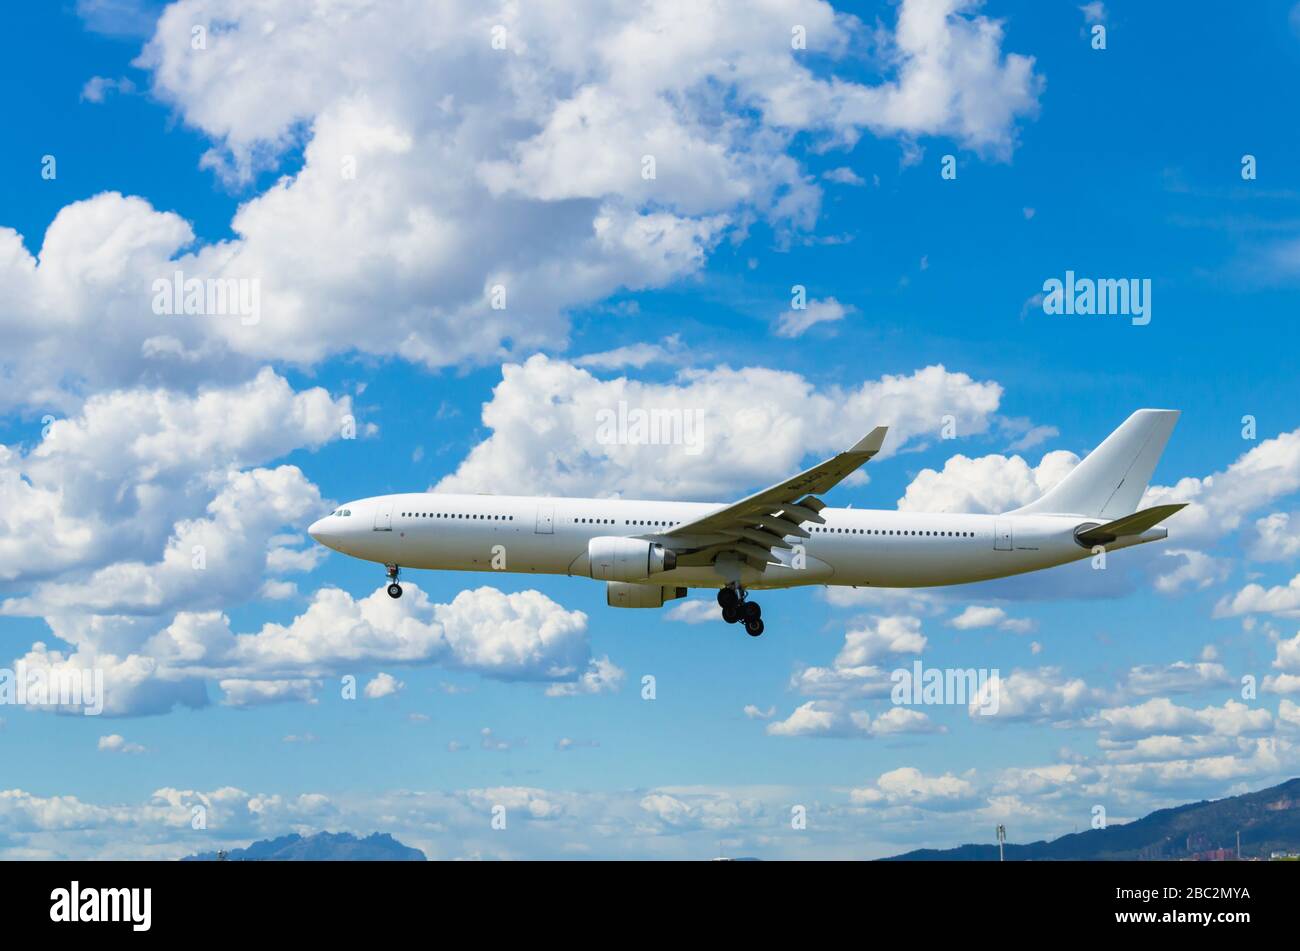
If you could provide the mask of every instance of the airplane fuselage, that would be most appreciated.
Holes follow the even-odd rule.
[[[661,534],[725,507],[720,503],[440,494],[425,493],[382,496],[351,502],[312,526],[312,536],[335,550],[358,558],[406,568],[463,571],[496,571],[593,577],[587,554],[592,539],[614,536],[660,541]],[[883,587],[928,587],[975,582],[1047,568],[1090,557],[1094,552],[1076,541],[1075,532],[1102,520],[1066,515],[1013,515],[951,514],[827,507],[819,512],[825,524],[803,523],[808,538],[789,537],[790,549],[773,549],[771,563],[760,575],[748,569],[743,581],[750,588],[777,588],[811,584]],[[691,587],[720,587],[735,579],[713,564],[682,565],[644,576],[645,583]],[[1162,527],[1106,545],[1112,550],[1167,537]]]

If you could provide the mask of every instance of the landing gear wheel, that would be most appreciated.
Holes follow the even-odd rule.
[[[725,609],[730,606],[734,606],[740,602],[740,596],[734,588],[730,587],[725,587],[719,590],[717,597],[719,606]]]
[[[745,619],[745,631],[752,637],[757,637],[763,634],[764,630],[764,624],[761,618]]]
[[[395,582],[387,586],[387,592],[391,598],[396,599],[401,598],[403,591],[401,586]]]
[[[741,606],[737,603],[723,608],[722,615],[723,619],[728,623],[736,623],[742,619],[743,613]]]
[[[741,605],[744,620],[747,622],[752,621],[759,621],[761,618],[761,610],[760,606],[757,602],[747,601]]]

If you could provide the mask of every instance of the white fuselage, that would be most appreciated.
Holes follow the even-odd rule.
[[[354,557],[407,568],[590,576],[587,555],[589,541],[600,536],[625,536],[659,541],[662,533],[724,507],[715,503],[434,494],[387,495],[349,503],[311,526],[311,536],[331,548]],[[920,587],[967,583],[1033,571],[1090,557],[1092,552],[1075,541],[1075,530],[1104,520],[1067,515],[1023,515],[935,514],[829,507],[819,512],[826,524],[803,523],[809,538],[788,537],[792,550],[774,549],[773,564],[760,574],[748,568],[742,581],[751,588],[775,588],[808,584],[885,587]],[[682,565],[644,578],[647,583],[693,587],[719,587],[735,579],[713,564]],[[1111,550],[1165,538],[1167,531],[1158,527],[1105,546]]]

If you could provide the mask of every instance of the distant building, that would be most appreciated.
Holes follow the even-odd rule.
[[[1191,858],[1195,861],[1226,861],[1237,859],[1235,849],[1223,848],[1218,848],[1195,853]]]

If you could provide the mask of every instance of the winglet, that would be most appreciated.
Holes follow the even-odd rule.
[[[852,453],[869,453],[873,455],[879,452],[888,431],[888,426],[878,426],[863,438],[848,451]]]

